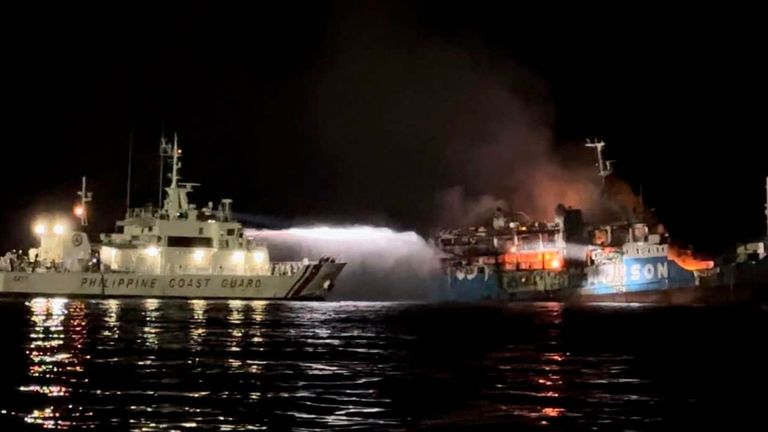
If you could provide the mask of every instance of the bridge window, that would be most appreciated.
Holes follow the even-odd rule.
[[[208,248],[212,247],[212,239],[207,237],[192,237],[172,236],[168,236],[168,247],[204,247]]]

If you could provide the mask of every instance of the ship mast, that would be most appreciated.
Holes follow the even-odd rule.
[[[604,185],[605,183],[605,178],[613,172],[612,163],[615,162],[611,160],[605,161],[603,158],[603,151],[605,144],[602,140],[600,141],[595,140],[594,143],[587,139],[586,147],[590,147],[595,148],[597,156],[598,163],[597,164],[598,170],[598,174],[601,178]]]
[[[162,201],[162,197],[164,178],[164,173],[165,157],[170,156],[171,148],[166,139],[164,135],[161,138],[159,151],[160,161],[159,175],[158,196],[158,208],[162,208],[163,204]]]
[[[172,157],[172,168],[169,176],[171,179],[171,184],[165,188],[167,197],[162,208],[165,213],[167,213],[170,219],[177,219],[182,214],[186,212],[189,208],[187,193],[192,190],[192,186],[196,186],[196,183],[179,183],[179,170],[181,166],[179,159],[181,155],[181,150],[178,146],[178,139],[176,134],[174,134],[173,144],[170,148],[171,153],[166,155]]]
[[[92,193],[86,190],[86,178],[84,175],[82,178],[82,189],[77,194],[81,197],[80,210],[76,212],[81,222],[81,226],[88,226],[86,203],[92,201]]]
[[[127,179],[126,205],[126,219],[130,214],[130,206],[131,184],[132,158],[133,134],[133,130],[131,130],[129,134],[128,158]]]
[[[178,177],[177,170],[180,166],[180,164],[178,161],[179,152],[178,145],[177,134],[174,132],[173,149],[172,169],[171,182],[171,188],[176,190],[177,186],[177,181]]]

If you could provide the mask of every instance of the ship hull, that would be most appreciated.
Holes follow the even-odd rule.
[[[768,274],[765,270],[766,263],[762,263],[759,271],[754,269],[752,277],[733,283],[722,282],[733,278],[726,275],[719,278],[698,279],[693,272],[686,271],[673,262],[662,260],[648,260],[640,262],[632,261],[609,273],[589,270],[584,280],[576,284],[573,280],[564,287],[555,289],[550,285],[524,289],[510,287],[509,281],[514,279],[514,272],[506,272],[490,267],[479,277],[470,278],[449,273],[445,276],[443,285],[439,292],[439,300],[461,302],[489,301],[516,302],[556,301],[573,304],[608,303],[639,303],[663,305],[714,305],[738,303],[768,303]],[[643,272],[645,268],[658,268],[662,263],[666,266],[661,278],[653,275],[651,271]],[[614,280],[605,279],[604,274],[621,276]],[[634,265],[640,265],[641,272],[633,272]],[[643,277],[645,273],[652,277]]]
[[[679,287],[657,290],[604,294],[580,294],[569,300],[574,303],[641,303],[667,305],[719,305],[739,303],[764,303],[768,302],[766,295],[768,291],[768,282],[762,285],[754,284],[745,284],[730,286],[721,285],[715,286],[695,286]]]
[[[715,286],[683,286],[649,290],[592,294],[582,288],[547,291],[521,291],[509,293],[500,288],[498,283],[486,282],[479,288],[460,281],[449,287],[442,289],[438,300],[456,302],[498,301],[503,302],[529,302],[552,301],[574,304],[619,303],[634,303],[664,305],[720,305],[738,303],[747,303],[768,304],[768,282],[760,284],[740,284],[732,286],[719,285]]]
[[[435,300],[439,301],[460,302],[492,301],[515,302],[566,301],[575,291],[562,287],[568,283],[568,279],[562,278],[558,281],[542,276],[537,283],[519,284],[520,276],[530,277],[531,273],[501,271],[491,266],[485,266],[484,271],[469,275],[449,271],[444,275],[436,296]],[[534,278],[529,278],[532,283]]]
[[[670,270],[672,286],[657,286],[652,289],[622,289],[596,293],[595,286],[582,290],[573,300],[584,303],[608,302],[623,303],[646,303],[676,305],[714,305],[738,303],[746,303],[763,304],[768,303],[768,260],[764,259],[757,263],[745,263],[720,267],[706,272],[692,280],[686,281],[685,272],[675,265]]]
[[[162,275],[119,273],[99,273],[57,272],[39,273],[5,272],[0,273],[0,295],[11,296],[40,296],[117,297],[242,299],[304,299],[322,300],[333,287],[334,282],[344,267],[345,263],[318,263],[305,265],[296,273],[286,276],[205,275],[197,274]]]

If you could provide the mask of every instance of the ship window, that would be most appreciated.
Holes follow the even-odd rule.
[[[198,231],[199,236],[200,235],[203,235],[204,231],[204,228],[202,227],[200,227]]]
[[[173,236],[169,236],[167,243],[168,247],[212,247],[212,239],[207,237],[199,238],[201,237],[191,237]]]
[[[235,234],[235,229],[228,229],[227,231],[227,235],[230,236],[234,236]]]

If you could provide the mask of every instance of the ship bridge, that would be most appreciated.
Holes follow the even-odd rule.
[[[129,209],[125,218],[116,223],[116,232],[101,234],[100,259],[108,271],[160,274],[231,274],[260,275],[271,274],[276,270],[270,266],[269,255],[267,247],[244,238],[242,225],[232,218],[232,199],[222,199],[216,209],[210,201],[206,207],[198,208],[189,202],[189,195],[198,184],[179,182],[179,177],[181,151],[175,138],[167,154],[171,161],[170,183],[165,189],[165,197],[162,208],[145,207]]]

